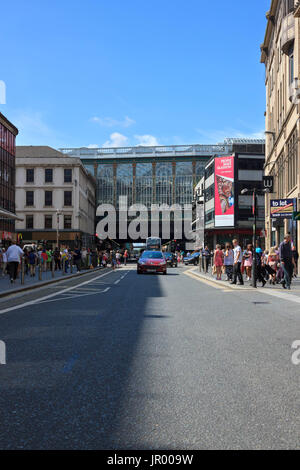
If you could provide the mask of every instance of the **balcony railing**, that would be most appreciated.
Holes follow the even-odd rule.
[[[284,18],[283,17],[282,24],[281,49],[286,54],[288,54],[288,51],[291,44],[294,41],[295,37],[295,20],[294,15],[295,14],[291,13]]]

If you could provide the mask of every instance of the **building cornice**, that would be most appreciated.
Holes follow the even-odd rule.
[[[268,56],[269,47],[271,38],[275,23],[274,22],[277,8],[279,1],[280,0],[272,0],[270,10],[268,11],[266,15],[267,21],[267,25],[265,34],[264,41],[261,45],[260,50],[261,48],[261,63],[265,63]]]
[[[4,125],[10,132],[12,132],[14,136],[17,136],[19,132],[17,128],[0,112],[0,123]]]
[[[300,18],[300,0],[298,0],[295,6],[295,10],[294,15],[295,18]]]

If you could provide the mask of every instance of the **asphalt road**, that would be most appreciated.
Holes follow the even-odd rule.
[[[96,273],[0,301],[0,339],[6,342],[6,365],[0,365],[0,449],[291,449],[300,448],[300,367],[291,363],[293,341],[300,338],[300,313],[298,304],[249,290],[237,291],[216,287],[187,275],[185,268],[170,269],[168,276],[146,275],[138,276],[132,266],[112,272]]]

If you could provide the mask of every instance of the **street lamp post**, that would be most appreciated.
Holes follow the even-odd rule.
[[[56,245],[59,249],[59,217],[62,213],[58,208],[56,212],[57,218],[57,231],[56,238],[57,240],[56,239],[57,243]]]
[[[253,230],[253,239],[252,237],[253,251],[252,272],[252,286],[253,288],[257,288],[257,270],[256,249],[256,245],[257,213],[257,192],[255,187],[252,192],[253,192],[253,213],[254,217]],[[243,189],[240,194],[245,194],[249,192],[251,192],[247,189]]]

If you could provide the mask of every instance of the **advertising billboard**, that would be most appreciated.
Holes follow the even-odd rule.
[[[215,158],[215,227],[234,227],[234,156],[223,156]]]
[[[297,210],[297,200],[295,199],[275,199],[270,201],[271,205],[270,209],[271,217],[271,218],[292,219],[293,217],[293,212]]]

